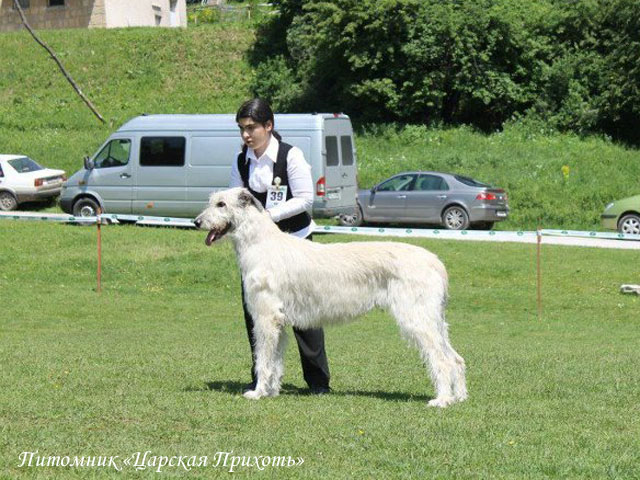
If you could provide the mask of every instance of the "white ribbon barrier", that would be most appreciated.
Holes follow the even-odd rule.
[[[417,229],[405,228],[318,226],[313,233],[336,233],[373,236],[409,238],[436,238],[452,240],[498,242],[536,243],[544,237],[543,243],[547,245],[557,245],[591,247],[632,250],[640,250],[640,235],[633,235],[614,233],[587,231],[553,230],[542,229],[538,231],[483,231],[469,230],[457,231],[433,229]]]
[[[0,212],[0,219],[18,220],[41,221],[64,223],[77,223],[89,225],[97,223],[97,217],[75,217],[63,214],[53,214],[51,213],[41,214],[30,212]]]
[[[542,229],[541,232],[543,236],[573,237],[586,238],[612,239],[619,240],[631,240],[640,241],[640,235],[627,234],[612,232],[579,231],[569,230],[564,230]]]
[[[521,239],[535,239],[538,231],[505,231],[465,230],[459,231],[451,230],[373,227],[317,226],[313,233],[336,233],[375,236],[411,237],[430,238],[485,240],[507,241]],[[544,236],[601,239],[640,241],[640,235],[634,235],[611,232],[581,231],[569,230],[540,229],[540,235]]]
[[[121,222],[132,222],[141,225],[173,226],[186,227],[195,227],[192,219],[171,217],[145,216],[137,215],[115,214],[105,214],[89,217],[80,217],[64,214],[55,214],[53,213],[41,214],[30,212],[0,212],[0,219],[26,220],[35,221],[45,221],[61,223],[71,223],[87,225],[95,225],[99,220],[103,224],[116,224]]]
[[[431,238],[454,239],[485,240],[494,240],[503,241],[512,240],[520,238],[530,238],[535,240],[536,236],[536,231],[498,231],[464,230],[460,231],[452,230],[428,229],[398,228],[376,227],[354,227],[332,226],[317,226],[313,233],[332,233],[388,237],[388,236],[408,238]]]
[[[320,225],[315,228],[313,233],[329,233],[389,237],[459,239],[489,241],[517,241],[534,242],[538,234],[538,231],[497,231],[469,230],[457,231],[453,230],[375,227],[353,227]],[[93,217],[76,217],[71,215],[50,213],[42,214],[30,212],[0,212],[0,219],[7,219],[56,222],[60,223],[95,224],[99,221],[103,224],[126,222],[131,222],[141,225],[171,226],[178,227],[194,227],[193,219],[183,218],[118,214],[104,214]],[[640,235],[633,235],[610,232],[541,229],[539,235],[549,237],[584,238],[593,239],[640,241]]]

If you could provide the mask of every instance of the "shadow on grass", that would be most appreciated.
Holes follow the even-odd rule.
[[[424,395],[417,395],[399,392],[370,391],[362,390],[350,390],[340,391],[332,390],[329,396],[356,396],[376,398],[384,400],[400,402],[427,402],[435,397]],[[241,394],[247,383],[235,381],[214,381],[206,382],[202,387],[186,387],[184,391],[191,392],[214,391],[233,394]],[[308,388],[304,388],[289,384],[282,384],[281,395],[292,395],[311,396],[313,395]]]
[[[37,202],[26,202],[20,203],[17,209],[18,212],[24,211],[31,212],[39,212],[46,211],[46,213],[58,213],[58,209],[61,212],[57,207],[57,196],[50,199]]]

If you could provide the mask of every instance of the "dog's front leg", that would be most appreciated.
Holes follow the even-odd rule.
[[[281,339],[284,334],[282,324],[276,315],[261,316],[254,322],[255,356],[255,361],[257,380],[256,389],[245,392],[244,397],[251,399],[256,399],[267,396],[276,396],[279,394],[280,382],[283,370],[282,365],[283,359],[281,358],[283,351]]]

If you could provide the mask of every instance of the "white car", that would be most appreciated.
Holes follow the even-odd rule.
[[[59,195],[66,178],[65,171],[46,168],[42,167],[35,161],[24,155],[0,155],[0,211],[14,211],[20,203],[32,201],[47,201]]]

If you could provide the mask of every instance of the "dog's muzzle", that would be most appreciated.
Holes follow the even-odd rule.
[[[205,240],[205,245],[210,246],[214,242],[222,238],[231,228],[231,224],[227,223],[226,225],[212,228],[209,231]],[[203,218],[200,216],[194,220],[194,224],[197,229],[206,229],[210,225],[204,225]]]
[[[228,225],[221,229],[211,229],[207,235],[205,242],[206,246],[211,246],[212,243],[221,239],[229,230],[231,226]],[[200,228],[197,221],[196,223],[196,227]]]

